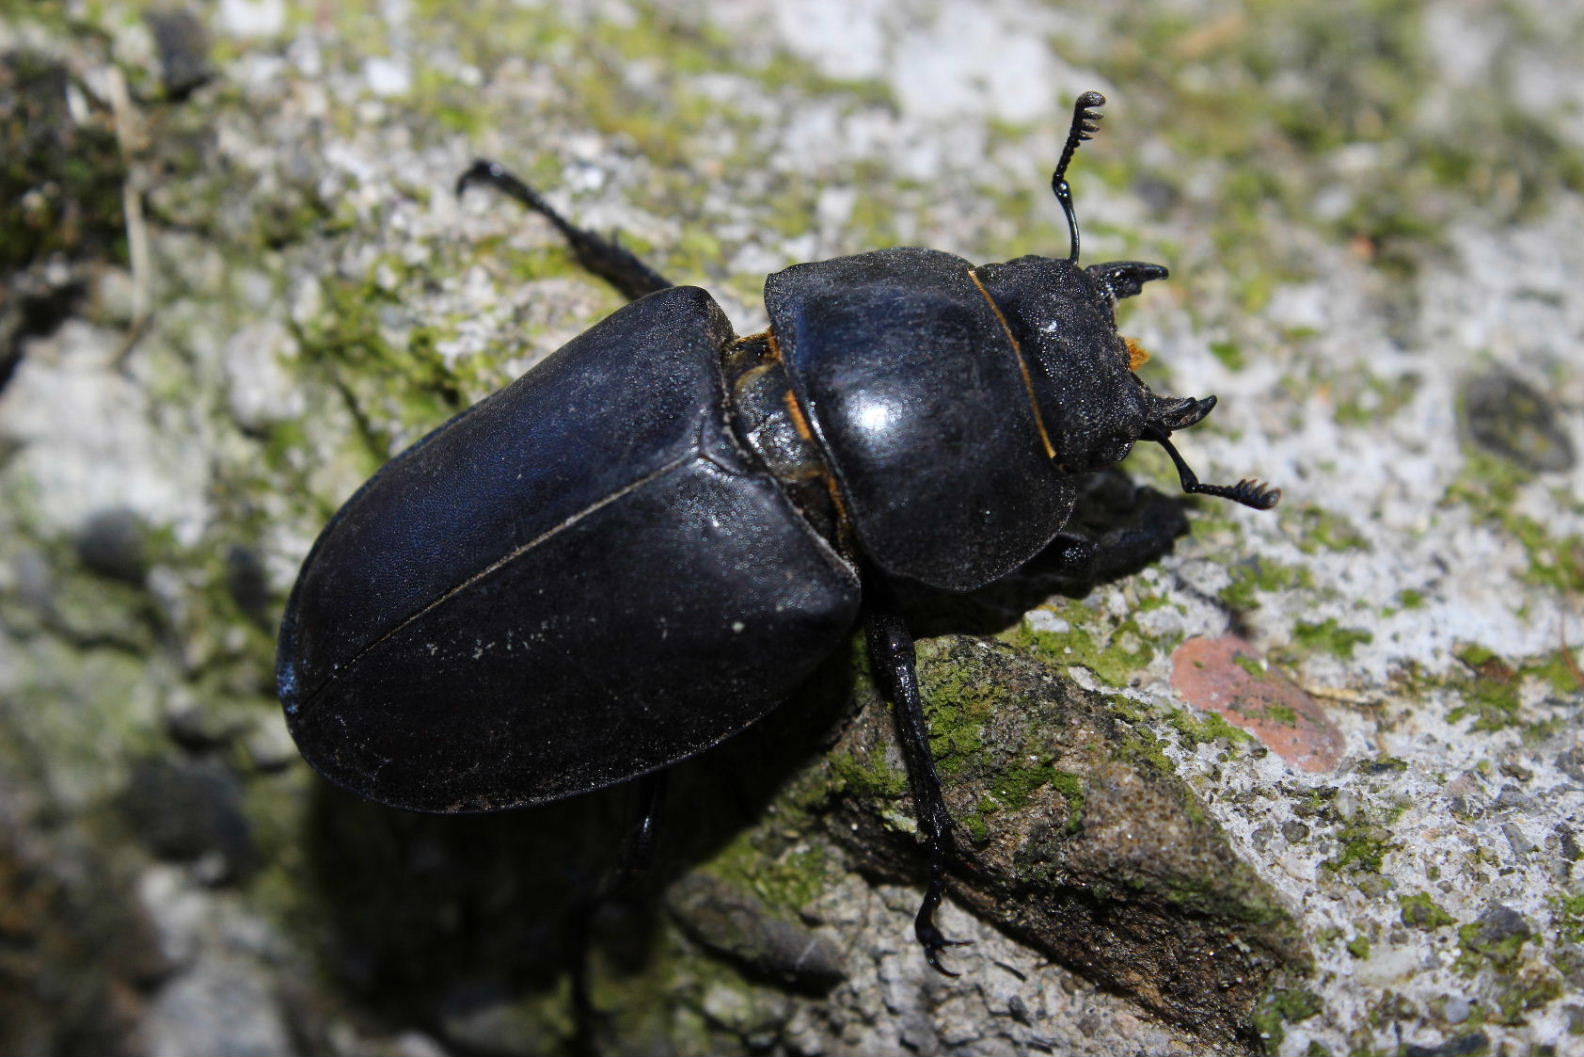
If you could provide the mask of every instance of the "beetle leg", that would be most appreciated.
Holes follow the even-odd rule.
[[[640,815],[625,837],[620,860],[615,870],[574,908],[571,919],[573,953],[570,971],[573,1024],[572,1052],[579,1054],[595,1052],[594,1038],[601,1015],[592,1000],[590,973],[593,920],[600,910],[627,891],[651,869],[656,857],[658,831],[663,811],[670,770],[666,768],[643,776],[634,782]]]
[[[865,578],[868,597],[865,618],[867,643],[871,665],[886,697],[890,700],[911,787],[919,829],[924,839],[929,874],[925,894],[915,920],[915,934],[931,967],[948,976],[959,975],[942,966],[939,957],[944,948],[968,942],[946,939],[934,922],[934,915],[944,895],[946,871],[954,855],[952,832],[954,824],[946,805],[930,749],[928,727],[918,686],[914,644],[889,585],[877,573]]]
[[[1181,501],[1148,488],[1137,488],[1121,476],[1098,475],[1092,482],[1072,522],[1017,574],[1056,592],[1082,591],[1138,571],[1172,551],[1176,539],[1190,531]]]
[[[636,880],[647,873],[655,861],[659,828],[665,802],[669,772],[667,768],[643,776],[635,781],[641,814],[626,836],[620,862],[608,888],[608,896],[620,893]]]
[[[479,158],[457,181],[456,192],[459,196],[475,184],[487,184],[547,218],[567,241],[580,265],[608,282],[619,292],[633,300],[674,285],[647,265],[635,254],[612,239],[608,239],[568,221],[536,191],[498,163]]]
[[[1172,550],[1176,538],[1182,534],[1180,512],[1175,520],[1144,520],[1137,524],[1110,531],[1097,538],[1077,533],[1061,532],[1039,557],[1041,571],[1083,584],[1092,585],[1113,581],[1147,566]]]

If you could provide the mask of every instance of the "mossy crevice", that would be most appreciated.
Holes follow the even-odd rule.
[[[1289,911],[1252,869],[1239,861],[1220,829],[1174,770],[1160,738],[1135,705],[1082,690],[1052,667],[1003,643],[950,636],[920,643],[920,676],[949,807],[966,837],[957,842],[966,867],[951,883],[958,899],[994,923],[1106,987],[1127,994],[1176,1025],[1223,1041],[1252,1038],[1254,1007],[1278,973],[1305,971],[1310,961]],[[863,867],[887,878],[914,878],[921,865],[915,839],[892,824],[895,799],[862,797],[852,783],[829,819],[827,830]],[[892,735],[888,716],[863,713],[835,749],[855,760],[882,757]],[[1206,723],[1196,736],[1220,737]]]

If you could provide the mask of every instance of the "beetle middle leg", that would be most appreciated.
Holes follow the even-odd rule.
[[[915,920],[915,932],[931,967],[948,976],[959,975],[944,967],[938,958],[945,948],[968,942],[946,939],[933,920],[944,895],[946,872],[955,854],[952,833],[954,823],[947,808],[929,744],[929,732],[918,685],[914,641],[904,621],[895,595],[881,575],[872,571],[866,578],[865,628],[870,661],[876,677],[891,704],[913,796],[918,827],[924,839],[929,873],[925,893]]]
[[[608,239],[570,222],[556,210],[536,191],[498,163],[479,158],[457,181],[456,192],[459,196],[474,184],[487,184],[547,218],[567,241],[580,265],[609,282],[618,292],[633,300],[674,285],[650,267],[638,256],[612,239]]]

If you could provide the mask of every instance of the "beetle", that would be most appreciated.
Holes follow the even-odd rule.
[[[1071,574],[1127,560],[1066,527],[1085,476],[1121,461],[1139,439],[1159,443],[1174,461],[1184,489],[1268,510],[1281,494],[1250,479],[1233,486],[1201,484],[1168,438],[1203,419],[1216,400],[1157,396],[1134,374],[1143,350],[1116,332],[1115,304],[1168,273],[1159,265],[1128,261],[1079,266],[1079,230],[1066,171],[1078,146],[1098,129],[1102,95],[1079,95],[1052,187],[1069,225],[1070,255],[981,265],[932,249],[894,248],[790,267],[766,278],[767,330],[738,337],[707,292],[669,283],[631,252],[566,220],[535,191],[492,162],[477,161],[457,185],[489,184],[551,220],[582,263],[632,300],[504,388],[439,427],[383,467],[334,515],[305,560],[282,621],[276,674],[289,728],[307,762],[332,782],[382,804],[431,813],[489,812],[548,802],[647,776],[647,805],[632,846],[651,844],[665,769],[739,733],[774,708],[862,622],[873,669],[894,711],[929,872],[914,931],[934,969],[949,941],[933,923],[953,854],[952,823],[932,760],[910,636],[895,590],[904,581],[961,593],[1000,579],[1052,545]]]

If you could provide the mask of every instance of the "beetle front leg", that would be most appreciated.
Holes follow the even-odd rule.
[[[1098,476],[1090,485],[1074,518],[1050,543],[1017,574],[1051,592],[1080,592],[1143,569],[1171,552],[1176,540],[1190,531],[1182,502],[1147,487],[1138,488],[1118,474]]]
[[[947,939],[935,924],[934,915],[945,893],[946,871],[955,853],[952,837],[953,822],[945,802],[930,747],[928,727],[918,686],[914,640],[902,617],[895,595],[882,577],[874,573],[866,579],[866,636],[871,666],[892,709],[913,796],[918,827],[924,839],[928,865],[928,879],[925,894],[915,920],[915,932],[931,967],[948,976],[959,975],[940,964],[939,955],[946,948],[968,942]]]
[[[556,210],[536,191],[498,163],[479,158],[457,181],[456,192],[460,197],[473,184],[487,184],[547,218],[563,236],[584,268],[607,281],[631,301],[674,285],[650,267],[635,254],[618,243],[571,223]]]

